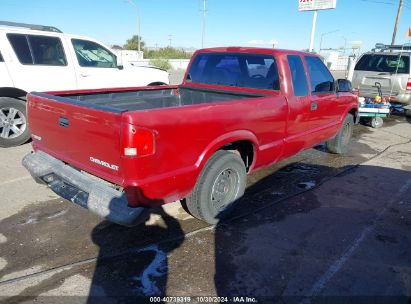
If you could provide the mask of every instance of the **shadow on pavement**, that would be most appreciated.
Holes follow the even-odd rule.
[[[130,303],[145,302],[148,296],[165,296],[168,277],[168,255],[184,241],[184,234],[177,219],[170,216],[161,208],[156,208],[149,215],[155,218],[155,225],[139,225],[132,228],[124,227],[111,223],[103,222],[92,230],[92,241],[99,246],[99,252],[92,280],[89,296],[88,303],[106,303],[112,301],[116,302],[120,301]],[[162,244],[160,239],[172,237],[174,241]],[[145,246],[140,243],[142,237],[147,238]],[[130,249],[124,252],[125,247]],[[124,251],[119,253],[117,249]]]
[[[342,296],[364,296],[363,303],[367,303],[374,297],[386,296],[381,303],[392,303],[397,300],[401,303],[408,303],[411,292],[411,236],[409,232],[411,225],[411,179],[409,163],[409,156],[401,153],[389,156],[401,165],[399,169],[386,168],[381,166],[371,166],[347,167],[336,177],[328,181],[320,187],[297,196],[285,197],[274,204],[276,192],[281,192],[281,189],[275,190],[279,171],[259,182],[271,188],[265,198],[266,206],[247,216],[220,222],[215,229],[215,286],[217,295],[221,297],[256,297],[260,303],[299,303],[306,296],[329,296],[330,303],[343,300]],[[255,185],[248,189],[245,198],[240,199],[238,206],[242,206],[245,201],[252,204],[256,197],[247,193],[253,193]],[[319,171],[330,170],[326,167],[300,164],[300,169],[305,170],[306,166]],[[321,301],[328,298],[313,298],[314,303]],[[346,298],[345,304],[362,298],[352,299]]]

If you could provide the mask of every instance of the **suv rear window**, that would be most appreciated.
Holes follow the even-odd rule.
[[[199,53],[192,63],[186,80],[198,83],[211,84],[227,86],[243,87],[260,89],[279,90],[280,85],[276,61],[274,57],[270,55],[251,54],[239,53]]]
[[[7,36],[20,62],[20,63],[30,65],[40,65],[63,66],[67,65],[67,63],[62,44],[59,38],[55,37],[36,35],[12,34],[7,34]]]
[[[366,71],[395,73],[396,72],[400,74],[409,74],[410,72],[409,60],[409,56],[392,55],[378,54],[367,54],[362,56],[356,65],[354,70]],[[398,65],[398,70],[396,69]]]

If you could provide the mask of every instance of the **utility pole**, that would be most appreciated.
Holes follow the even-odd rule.
[[[137,30],[138,48],[138,52],[142,51],[141,50],[141,35],[140,30],[141,32],[140,23],[140,14],[138,6],[137,6],[133,0],[127,0],[128,3],[132,5],[136,9],[138,22],[137,26]]]
[[[172,34],[168,35],[169,45],[170,48],[172,44],[172,35],[170,35]]]
[[[202,48],[204,48],[205,42],[206,24],[206,16],[207,10],[206,8],[207,0],[203,0],[203,9],[200,11],[203,13],[202,24]]]
[[[394,45],[395,43],[396,36],[398,24],[400,17],[403,5],[403,0],[400,0],[399,3],[397,14],[396,18],[393,32],[391,45]]]

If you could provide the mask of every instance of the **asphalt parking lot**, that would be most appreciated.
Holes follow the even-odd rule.
[[[177,202],[153,211],[145,223],[133,228],[127,228],[106,222],[79,207],[61,199],[43,186],[35,183],[20,164],[21,158],[30,151],[30,144],[0,151],[0,301],[6,303],[33,302],[58,302],[101,303],[101,296],[119,296],[138,304],[150,298],[128,298],[142,296],[192,296],[191,302],[215,302],[199,296],[214,296],[227,297],[228,302],[234,302],[234,296],[254,297],[261,303],[271,303],[281,297],[285,302],[300,303],[318,302],[324,297],[356,296],[366,302],[376,298],[385,303],[408,303],[411,292],[411,122],[400,116],[391,116],[380,130],[360,125],[356,126],[351,151],[345,156],[327,154],[322,145],[249,176],[247,195],[239,202],[232,220],[211,227],[193,218]],[[117,299],[105,298],[106,302],[116,303]],[[168,302],[177,302],[176,298],[167,298]]]

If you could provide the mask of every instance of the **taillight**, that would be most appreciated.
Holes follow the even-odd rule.
[[[123,156],[130,157],[139,157],[151,155],[155,153],[155,135],[154,131],[146,128],[138,127],[127,123],[122,125],[122,144],[121,144]]]
[[[407,83],[406,86],[406,90],[411,90],[411,78],[409,78]]]

